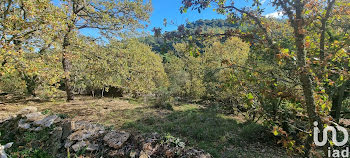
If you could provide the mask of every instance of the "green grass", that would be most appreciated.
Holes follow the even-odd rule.
[[[24,132],[23,135],[17,135],[16,137],[22,138],[16,141],[15,138],[4,137],[0,137],[0,141],[4,144],[8,142],[15,142],[12,146],[11,148],[7,149],[7,153],[8,153],[10,158],[22,157],[27,158],[50,158],[52,157],[47,151],[45,147],[43,147],[41,143],[49,141],[49,132],[53,129],[49,128],[45,128],[45,129],[39,132],[33,132],[27,131],[29,132]]]
[[[246,124],[239,123],[234,119],[218,113],[215,108],[200,108],[196,105],[184,105],[182,106],[175,107],[173,112],[163,118],[160,118],[156,116],[150,116],[139,119],[135,121],[131,121],[124,124],[123,128],[126,129],[135,130],[146,133],[153,132],[157,132],[161,134],[169,134],[182,139],[190,146],[194,146],[202,149],[209,153],[215,157],[266,157],[266,153],[262,153],[259,149],[252,149],[251,147],[256,145],[257,141],[263,144],[269,143],[273,145],[274,138],[271,139],[271,135],[266,128],[260,125],[252,123],[244,123]],[[133,114],[132,112],[128,112],[128,114]],[[276,153],[268,153],[273,155]]]

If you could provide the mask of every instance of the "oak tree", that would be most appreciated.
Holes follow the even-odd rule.
[[[63,0],[59,2],[60,7],[65,14],[64,19],[66,19],[62,45],[62,64],[64,72],[65,87],[67,95],[67,101],[73,100],[74,98],[71,75],[72,64],[71,61],[72,56],[68,48],[71,43],[70,39],[72,35],[75,32],[82,29],[96,29],[100,31],[100,34],[106,37],[118,37],[118,33],[125,31],[132,30],[138,28],[142,28],[142,22],[148,20],[150,14],[151,8],[151,2],[145,2],[142,0],[98,0]]]

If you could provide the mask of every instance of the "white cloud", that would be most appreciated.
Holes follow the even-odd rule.
[[[262,4],[263,4],[267,1],[266,0],[262,0],[261,3]]]
[[[278,11],[276,12],[271,13],[264,15],[264,16],[268,18],[281,18],[283,16],[283,12],[282,11]]]

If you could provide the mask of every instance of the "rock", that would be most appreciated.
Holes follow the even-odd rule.
[[[31,113],[37,112],[37,108],[35,107],[30,106],[26,107],[19,111],[18,114],[23,115],[25,115]]]
[[[187,155],[184,157],[192,157],[207,158],[211,158],[211,155],[209,153],[205,153],[205,152],[201,150],[191,149],[187,151],[186,151],[185,155]]]
[[[152,148],[152,143],[151,142],[143,144],[143,150],[147,155],[151,156],[158,150],[159,146],[157,143],[154,148],[153,146]]]
[[[95,151],[99,149],[99,145],[97,144],[91,144],[91,143],[87,146],[86,150],[89,151]]]
[[[97,135],[97,133],[95,133],[96,131],[80,130],[81,131],[77,131],[68,136],[68,139],[72,141],[79,141],[86,140],[91,137],[95,135]]]
[[[27,120],[32,122],[43,119],[45,116],[43,115],[39,112],[33,112],[35,113],[30,113],[24,116],[28,119]]]
[[[72,149],[76,152],[77,152],[87,146],[86,142],[82,141],[81,141],[77,143],[72,146]]]
[[[50,153],[54,155],[58,155],[56,154],[60,151],[59,150],[62,146],[61,142],[62,134],[62,127],[55,127],[50,133],[50,137],[49,141],[50,145],[51,148]]]
[[[4,146],[0,144],[0,158],[7,158],[7,154],[5,153],[5,149],[7,149],[11,147],[13,143],[13,142],[9,143],[8,143],[5,145]]]
[[[111,157],[126,157],[125,152],[122,150],[113,150],[115,151],[111,151],[107,154]]]
[[[51,125],[55,123],[55,121],[59,119],[60,118],[56,115],[52,115],[48,116],[40,120],[35,121],[34,124],[38,126],[46,127],[50,127]]]
[[[5,118],[0,118],[0,124],[1,124],[7,121],[16,119],[17,117],[17,115],[15,114],[10,116],[9,116]]]
[[[75,127],[75,122],[73,121],[65,120],[64,122],[63,120],[62,126],[63,132],[62,137],[65,138],[69,136],[70,134],[71,136],[72,131]]]
[[[74,144],[74,141],[66,140],[64,147],[68,149],[69,148]]]
[[[140,156],[139,158],[149,158],[151,156],[147,155],[144,151],[141,151]]]
[[[99,131],[103,131],[105,130],[103,126],[102,125],[94,124],[91,123],[86,121],[77,121],[79,122],[75,122],[72,127],[73,132],[74,131],[83,130],[81,129],[90,130]]]
[[[26,123],[26,120],[22,119],[20,121],[19,119],[18,126],[19,128],[24,129],[26,130],[31,128],[31,125],[28,123]]]
[[[37,127],[32,131],[39,131],[43,129],[42,127]]]
[[[62,136],[62,127],[55,127],[50,133],[51,137],[50,137],[52,141],[60,141]]]
[[[69,140],[84,140],[88,139],[92,137],[99,136],[99,135],[104,133],[105,130],[103,126],[102,125],[92,124],[88,122],[82,121],[83,122],[78,122],[74,123],[74,122],[69,123],[65,123],[64,135],[71,133],[70,135],[68,137]],[[72,133],[70,132],[74,132]]]
[[[33,112],[23,115],[19,115],[0,124],[0,128],[15,132],[12,133],[8,132],[1,137],[10,137],[11,134],[16,133],[14,142],[23,143],[27,143],[26,141],[24,132],[35,132],[43,130],[40,134],[46,139],[30,140],[30,147],[41,147],[51,155],[55,155],[57,157],[63,157],[67,156],[67,149],[71,149],[71,153],[75,154],[83,149],[88,151],[89,156],[94,157],[98,156],[123,157],[141,158],[158,157],[170,158],[175,157],[189,157],[210,158],[211,156],[202,150],[198,150],[191,148],[186,148],[178,142],[178,139],[169,139],[156,133],[132,135],[130,133],[122,131],[106,130],[105,126],[84,121],[75,122],[69,119],[62,120],[56,115],[45,116],[38,112]],[[25,111],[35,111],[28,107]],[[175,147],[174,142],[178,143]],[[53,128],[45,128],[47,127],[55,127]]]
[[[168,150],[165,152],[165,156],[168,158],[170,158],[174,157],[174,151],[170,150]]]
[[[71,145],[71,143],[73,144],[73,142],[68,142],[68,143],[65,144],[65,148],[69,148],[70,145],[72,148],[75,152],[77,152],[82,149],[86,147],[86,150],[89,151],[95,151],[99,149],[99,145],[97,144],[93,144],[87,141],[79,141],[73,145],[71,146]]]
[[[136,158],[137,152],[133,150],[131,151],[129,156],[131,157],[129,158]]]
[[[204,154],[200,154],[199,157],[200,158],[211,158],[211,155],[208,153],[206,154],[202,153]]]
[[[129,139],[130,135],[129,133],[121,131],[122,132],[112,131],[108,133],[104,136],[104,138],[103,139],[106,144],[110,147],[115,148],[113,149],[118,149],[122,147],[127,140]]]

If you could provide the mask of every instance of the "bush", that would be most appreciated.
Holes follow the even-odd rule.
[[[154,104],[155,107],[158,108],[164,109],[173,110],[174,99],[171,95],[171,93],[166,89],[163,88],[159,89],[156,93],[156,98]]]
[[[227,100],[232,100],[232,98],[241,98],[245,94],[241,94],[243,85],[242,84],[242,80],[246,79],[245,74],[239,66],[244,66],[248,58],[249,50],[249,45],[238,38],[234,37],[228,39],[223,43],[216,39],[207,42],[205,47],[203,56],[204,74],[204,82],[206,89],[206,96],[209,98],[213,98],[224,101]]]
[[[21,79],[17,73],[7,73],[9,74],[4,74],[4,75],[0,77],[0,91],[7,93],[9,93],[21,95],[25,93],[26,91],[26,85],[25,81],[21,80]]]
[[[170,83],[169,90],[174,96],[178,96],[189,99],[198,99],[202,98],[205,92],[205,87],[203,83],[203,71],[202,60],[200,56],[191,55],[190,50],[187,49],[188,45],[183,43],[174,45],[176,52],[171,52],[167,54],[166,58],[167,62],[165,65],[165,69],[169,79]]]

